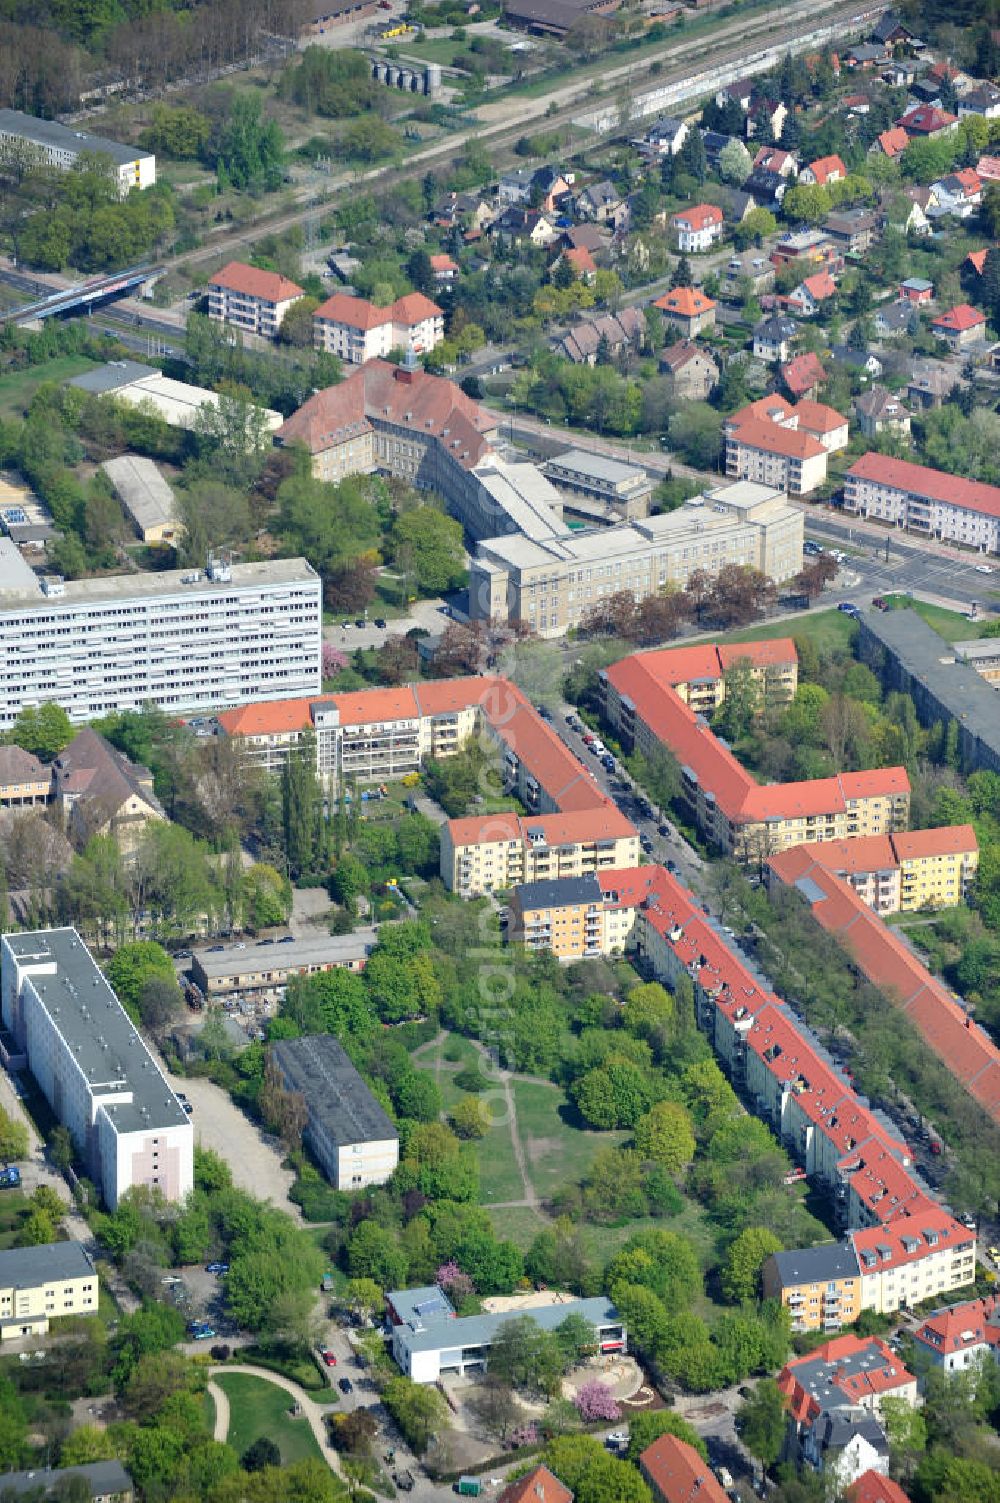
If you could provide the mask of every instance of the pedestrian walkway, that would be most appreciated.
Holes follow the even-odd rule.
[[[228,1398],[220,1386],[212,1380],[218,1375],[236,1374],[250,1376],[272,1384],[284,1390],[297,1402],[329,1467],[340,1475],[339,1459],[329,1445],[325,1416],[336,1409],[335,1403],[320,1405],[297,1383],[282,1375],[254,1365],[231,1363],[209,1367],[208,1390],[216,1406],[214,1440],[225,1442],[230,1424],[230,1407]]]

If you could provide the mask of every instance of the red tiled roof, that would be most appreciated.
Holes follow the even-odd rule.
[[[443,311],[437,304],[420,292],[412,292],[396,300],[391,306],[392,321],[411,326],[430,318],[443,317]]]
[[[885,156],[892,158],[904,151],[909,142],[909,137],[907,132],[904,128],[897,126],[880,133],[878,137],[878,142]]]
[[[962,332],[986,324],[986,315],[968,304],[959,304],[936,317],[932,322],[932,328],[939,328],[954,332]]]
[[[973,195],[982,191],[982,183],[976,171],[971,168],[964,168],[954,172],[950,175],[960,184],[967,194]]]
[[[665,1503],[691,1503],[694,1498],[700,1503],[727,1503],[727,1496],[708,1465],[693,1447],[673,1435],[667,1434],[661,1436],[640,1454],[640,1469]]]
[[[839,175],[841,179],[847,177],[847,168],[839,155],[834,154],[817,159],[809,164],[809,169],[813,174],[818,185],[824,185],[833,175]]]
[[[780,424],[755,418],[751,418],[737,423],[735,419],[730,419],[727,424],[727,432],[737,440],[751,448],[792,458],[808,459],[824,455],[826,451],[823,445],[808,433],[784,427]]]
[[[261,269],[233,260],[210,278],[208,285],[242,293],[255,298],[274,303],[285,301],[303,295],[303,288],[278,273]]]
[[[869,452],[857,460],[847,471],[848,476],[886,486],[947,505],[1000,518],[1000,488],[885,455]]]
[[[524,816],[509,814],[480,815],[450,820],[447,826],[453,846],[458,847],[500,840],[528,840],[530,832],[538,831],[547,845],[569,845],[606,840],[626,839],[636,834],[633,825],[609,800],[582,810],[564,813]]]
[[[436,254],[430,256],[430,263],[433,272],[457,272],[459,268],[456,262],[447,254]]]
[[[808,878],[812,888],[807,895],[815,918],[825,929],[838,935],[863,975],[895,1000],[928,1045],[994,1120],[1000,1123],[1000,1051],[966,1013],[945,987],[932,976],[903,941],[874,914],[852,888],[816,859],[809,847],[801,846],[767,858],[772,873],[787,886]]]
[[[677,287],[654,301],[653,306],[667,312],[675,313],[684,317],[694,317],[716,308],[716,303],[699,290],[687,287]]]
[[[998,1297],[994,1295],[985,1298],[969,1301],[937,1311],[925,1320],[915,1334],[914,1338],[944,1356],[976,1346],[1000,1346],[1000,1326],[997,1322]]]
[[[776,1380],[795,1417],[800,1420],[815,1416],[821,1405],[797,1377],[798,1371],[821,1361],[829,1369],[824,1375],[825,1384],[837,1389],[852,1402],[861,1403],[866,1399],[876,1398],[916,1383],[916,1378],[905,1367],[880,1337],[861,1338],[848,1333],[822,1344],[805,1356],[789,1361]],[[843,1364],[851,1359],[871,1359],[861,1371],[845,1371]]]
[[[696,232],[712,225],[721,225],[724,220],[723,211],[717,206],[709,204],[701,203],[684,210],[679,211],[672,216],[671,224],[675,228],[685,228]]]
[[[801,284],[815,300],[824,300],[834,295],[837,290],[836,284],[829,271],[823,270],[805,278]]]
[[[897,858],[901,861],[979,851],[975,831],[970,824],[932,828],[896,834],[891,837]]]
[[[981,180],[1000,181],[1000,156],[984,154],[978,161],[976,170]]]
[[[497,1503],[572,1503],[573,1495],[553,1473],[543,1464],[534,1467],[522,1477],[509,1484],[498,1497]]]
[[[580,274],[596,271],[596,264],[589,250],[582,247],[570,247],[563,251],[559,259],[567,262],[575,268]]]
[[[341,383],[313,394],[277,431],[278,441],[286,444],[302,442],[314,455],[371,428],[371,420],[383,418],[445,444],[450,457],[465,468],[473,468],[491,449],[484,434],[495,429],[495,419],[450,381],[419,370],[408,371],[378,359],[369,361]]]
[[[868,1470],[847,1489],[846,1495],[847,1503],[910,1503],[908,1496],[897,1482],[873,1470]]]
[[[310,706],[315,703],[336,704],[338,695],[320,695],[246,704],[219,713],[216,718],[228,735],[235,736],[278,735],[306,730],[311,725]]]
[[[793,395],[800,395],[825,380],[825,371],[817,355],[812,352],[798,355],[781,366],[780,371],[783,380]]]
[[[778,147],[766,146],[760,146],[753,160],[753,168],[759,168],[780,173],[786,164],[794,160],[792,153]]]
[[[337,291],[316,309],[314,317],[321,321],[337,323],[367,331],[388,323],[396,323],[412,326],[428,318],[442,316],[442,310],[422,293],[410,293],[387,306],[377,306],[365,299]]]
[[[939,1252],[947,1249],[972,1248],[976,1234],[966,1229],[940,1206],[923,1196],[919,1202],[915,1202],[908,1216],[886,1226],[881,1225],[853,1232],[849,1236],[859,1257],[862,1275],[908,1265],[920,1260],[932,1250]],[[861,1256],[866,1253],[875,1255],[875,1264],[870,1264]]]
[[[832,406],[803,398],[796,404],[794,411],[798,418],[800,429],[812,434],[829,434],[845,426],[847,419]]]
[[[957,117],[948,112],[933,106],[918,105],[906,112],[896,124],[906,131],[925,135],[944,130],[957,123]]]
[[[972,265],[978,275],[982,275],[986,259],[989,253],[989,248],[983,248],[983,249],[971,252],[966,256],[966,262]]]

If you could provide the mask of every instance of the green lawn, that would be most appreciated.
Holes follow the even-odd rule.
[[[321,1457],[321,1452],[304,1417],[294,1418],[288,1413],[292,1400],[286,1391],[264,1380],[251,1375],[219,1373],[215,1380],[230,1400],[230,1424],[227,1440],[239,1456],[258,1438],[266,1436],[278,1444],[284,1465],[304,1459]]]
[[[800,616],[772,622],[760,623],[722,634],[715,639],[721,642],[742,642],[776,638],[788,636],[807,637],[813,641],[820,652],[848,647],[857,630],[856,624],[848,614],[833,608],[823,611],[805,612]]]
[[[0,1250],[6,1250],[14,1246],[16,1233],[21,1220],[28,1209],[27,1197],[19,1190],[8,1190],[0,1191]]]
[[[43,383],[50,382],[61,383],[94,367],[96,362],[82,356],[62,356],[22,371],[13,372],[0,378],[0,419],[9,419],[22,416],[28,407],[35,392]]]
[[[524,1198],[524,1185],[514,1155],[509,1124],[504,1121],[492,1128],[477,1144],[480,1166],[480,1201],[486,1206]],[[495,1110],[503,1107],[501,1100]]]
[[[979,638],[990,623],[989,618],[976,622],[969,621],[966,615],[915,599],[911,601],[912,608],[930,626],[949,642]]]
[[[544,1200],[568,1184],[578,1181],[585,1175],[596,1153],[603,1147],[620,1145],[629,1135],[624,1132],[597,1132],[572,1125],[575,1116],[563,1091],[553,1086],[518,1080],[513,1086],[520,1136],[527,1157],[530,1175],[538,1193]]]

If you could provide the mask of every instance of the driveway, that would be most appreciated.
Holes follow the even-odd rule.
[[[378,614],[377,607],[369,608],[367,624],[361,627],[354,625],[355,617],[337,612],[337,621],[324,627],[324,639],[330,646],[346,652],[352,652],[360,648],[379,648],[389,635],[405,635],[411,629],[420,628],[432,634],[439,634],[449,622],[444,610],[445,602],[440,598],[414,601],[406,616],[387,620],[385,628],[375,628],[374,619]],[[348,619],[351,625],[345,627],[340,624]]]
[[[300,1208],[288,1199],[288,1191],[294,1180],[293,1172],[282,1167],[283,1156],[274,1139],[266,1135],[239,1110],[224,1091],[209,1080],[202,1078],[175,1077],[168,1074],[168,1081],[172,1088],[184,1092],[194,1108],[192,1116],[196,1143],[219,1154],[229,1165],[236,1185],[293,1216],[298,1223],[302,1220]]]

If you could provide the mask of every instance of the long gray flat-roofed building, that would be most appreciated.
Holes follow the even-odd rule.
[[[398,1162],[398,1134],[395,1126],[358,1072],[337,1040],[325,1033],[278,1041],[270,1047],[270,1056],[280,1072],[287,1090],[302,1095],[309,1118],[302,1138],[335,1188],[354,1191],[389,1180]]]
[[[860,619],[859,654],[865,662],[881,675],[887,688],[910,694],[923,725],[954,720],[958,726],[960,760],[964,770],[987,769],[1000,772],[1000,694],[912,609],[868,611]]]
[[[83,153],[110,158],[120,194],[124,198],[132,188],[144,189],[155,184],[155,154],[52,121],[38,118],[13,109],[1,109],[0,114],[0,152],[5,158],[16,157],[28,164],[46,165],[65,170],[72,168]]]
[[[5,935],[0,942],[0,996],[3,1026],[9,1031],[56,1117],[69,1131],[89,1174],[112,1210],[134,1184],[158,1189],[167,1201],[181,1201],[193,1187],[193,1128],[180,1103],[75,929],[63,928]]]
[[[641,466],[623,462],[599,453],[577,449],[571,449],[550,459],[544,466],[544,474],[560,490],[570,496],[592,503],[585,509],[591,514],[599,514],[603,510],[610,520],[631,520],[648,515],[652,484],[648,474]],[[574,509],[572,500],[566,502],[570,509]]]
[[[0,592],[0,730],[11,726],[22,708],[56,701],[76,723],[121,710],[139,710],[149,701],[170,712],[212,709],[252,700],[272,700],[319,693],[321,686],[322,587],[320,577],[303,558],[239,564],[210,559],[207,568],[112,576],[66,582],[53,576]]]
[[[16,1497],[36,1494],[40,1490],[49,1496],[64,1479],[81,1477],[89,1487],[92,1503],[128,1503],[133,1494],[132,1478],[118,1460],[82,1464],[65,1468],[37,1468],[33,1470],[0,1474],[0,1498],[9,1493]]]
[[[524,1314],[534,1320],[545,1331],[555,1330],[570,1314],[582,1316],[594,1329],[597,1351],[608,1354],[627,1350],[627,1332],[620,1316],[612,1302],[604,1296],[584,1299],[567,1298],[554,1304],[498,1313],[487,1313],[459,1318],[443,1290],[437,1284],[413,1289],[386,1293],[386,1309],[391,1328],[393,1357],[405,1375],[418,1382],[436,1382],[444,1374],[482,1373],[487,1368],[489,1348],[502,1326]]]
[[[237,993],[246,996],[282,991],[293,975],[309,975],[338,967],[360,972],[377,941],[377,929],[368,927],[341,936],[319,935],[287,942],[250,944],[242,948],[231,946],[219,951],[208,950],[195,952],[192,962],[193,979],[209,1001]]]
[[[145,457],[127,454],[105,461],[101,467],[111,483],[142,541],[148,543],[172,542],[176,540],[180,530],[174,493],[156,464]]]

